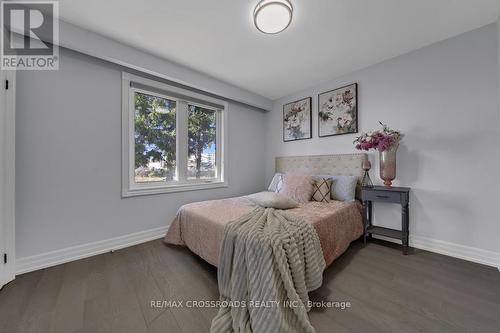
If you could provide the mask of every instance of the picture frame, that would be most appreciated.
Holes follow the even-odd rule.
[[[358,83],[354,83],[318,94],[318,137],[325,137],[348,134],[358,133]]]
[[[307,97],[283,105],[283,141],[287,142],[308,139],[312,139],[312,97]]]

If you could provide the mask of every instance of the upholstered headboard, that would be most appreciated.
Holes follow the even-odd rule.
[[[356,154],[320,155],[308,156],[298,156],[276,157],[275,166],[276,172],[283,173],[298,173],[310,175],[339,175],[354,176],[358,177],[358,182],[357,197],[360,198],[360,190],[363,171],[361,166],[363,159],[367,157],[367,154],[363,153],[358,153]]]

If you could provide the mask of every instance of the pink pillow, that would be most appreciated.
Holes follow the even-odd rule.
[[[314,190],[313,185],[313,179],[311,176],[296,174],[285,174],[283,181],[283,186],[280,192],[281,193],[298,202],[299,203],[305,203],[309,202],[312,196]]]

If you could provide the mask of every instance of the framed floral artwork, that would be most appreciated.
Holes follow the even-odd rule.
[[[318,95],[318,133],[319,137],[331,136],[358,132],[358,112],[357,89],[357,83],[356,83],[333,90],[328,91]]]
[[[297,101],[286,104],[283,107],[283,138],[284,142],[307,139],[312,138],[312,98],[308,97]]]

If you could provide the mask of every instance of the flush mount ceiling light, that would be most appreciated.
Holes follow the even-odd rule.
[[[258,30],[267,34],[276,34],[286,29],[289,25],[292,19],[293,8],[289,0],[263,0],[259,2],[254,11],[254,23]]]

